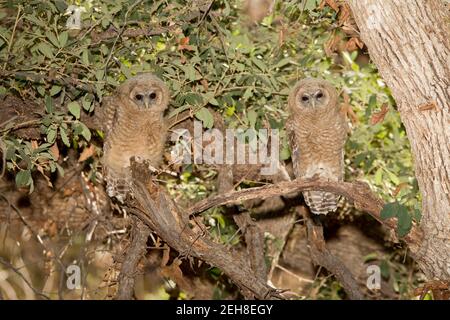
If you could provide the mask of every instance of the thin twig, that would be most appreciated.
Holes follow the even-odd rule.
[[[16,30],[18,23],[18,21],[21,19],[19,18],[21,11],[22,7],[20,4],[18,7],[18,11],[16,17],[14,26],[12,32],[11,37],[9,41],[7,53],[4,65],[3,66],[3,70],[6,70],[6,67],[8,63],[10,53]]]
[[[33,286],[19,270],[19,269],[13,266],[13,265],[2,258],[0,256],[0,263],[4,265],[6,267],[14,271],[28,286],[35,294],[42,297],[47,300],[50,300],[50,298],[46,295],[40,291],[34,288]]]
[[[126,12],[124,18],[124,22],[122,27],[116,37],[114,41],[107,59],[105,65],[104,73],[103,78],[106,79],[107,72],[107,68],[109,63],[111,59],[116,45],[118,40],[122,35],[124,31],[126,26],[129,13],[140,3],[144,0],[138,0],[133,4],[132,4]]]

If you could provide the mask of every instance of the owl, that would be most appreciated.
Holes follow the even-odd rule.
[[[130,158],[134,157],[138,161],[145,161],[154,168],[160,165],[168,130],[164,114],[169,102],[169,92],[162,80],[150,73],[144,73],[129,79],[117,88],[116,92],[103,100],[102,107],[98,119],[102,122],[101,127],[105,134],[102,162],[108,195],[117,198],[122,203],[131,188]]]
[[[340,110],[338,103],[338,95],[336,89],[326,80],[309,78],[299,81],[290,94],[288,100],[288,107],[289,115],[286,125],[292,152],[291,156],[294,169],[294,173],[297,178],[310,178],[317,177],[333,181],[342,181],[344,173],[344,146],[346,141],[348,128],[345,116]],[[339,196],[329,192],[315,191],[304,191],[303,195],[306,203],[312,213],[317,215],[335,211],[338,204]]]

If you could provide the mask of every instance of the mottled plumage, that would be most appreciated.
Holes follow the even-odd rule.
[[[304,79],[296,84],[288,99],[288,109],[290,114],[287,123],[287,127],[292,153],[292,158],[294,173],[297,178],[307,178],[318,177],[334,181],[342,181],[344,173],[344,146],[347,136],[347,123],[344,114],[340,111],[336,89],[327,81],[319,79]],[[318,191],[307,191],[303,193],[305,201],[313,214],[325,214],[336,210],[339,197],[333,193]]]
[[[145,73],[131,78],[118,87],[114,95],[104,99],[100,113],[101,127],[105,134],[104,152],[102,160],[108,195],[116,198],[122,202],[131,188],[130,158],[134,156],[139,161],[145,161],[156,168],[162,160],[162,155],[167,133],[167,127],[164,116],[164,110],[168,107],[169,97],[169,92],[165,84],[153,74]]]

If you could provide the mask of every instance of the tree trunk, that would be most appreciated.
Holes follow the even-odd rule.
[[[419,245],[410,247],[420,267],[429,279],[450,280],[450,43],[450,17],[449,10],[443,0],[348,0],[363,40],[369,50],[370,55],[390,89],[397,103],[398,109],[412,147],[416,176],[422,196],[422,220],[420,226],[425,235]]]

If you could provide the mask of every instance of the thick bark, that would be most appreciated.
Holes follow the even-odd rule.
[[[415,167],[416,176],[423,199],[422,204],[423,217],[420,226],[425,236],[418,246],[414,245],[410,247],[424,273],[430,278],[445,280],[450,279],[450,64],[450,50],[449,11],[443,0],[410,0],[406,1],[390,0],[348,0],[357,24],[360,30],[361,38],[368,47],[370,55],[390,89],[397,103],[401,118],[411,144]]]

